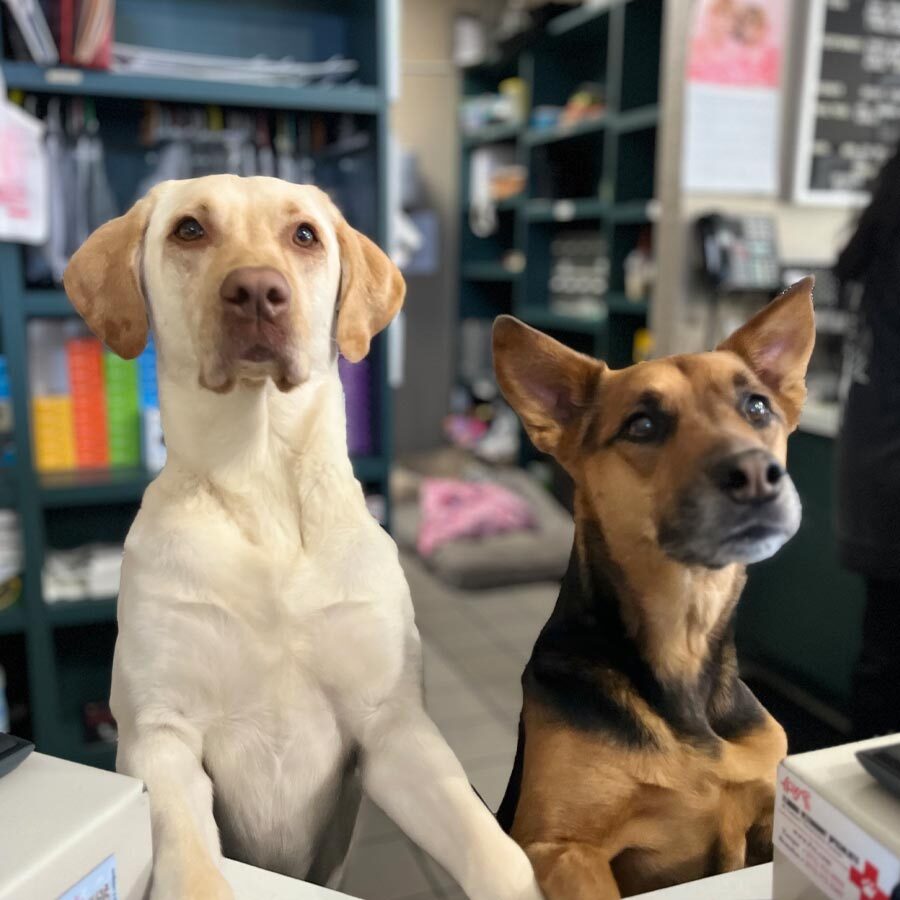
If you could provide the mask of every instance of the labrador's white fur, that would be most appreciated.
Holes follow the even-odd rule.
[[[65,283],[74,302],[94,330],[124,356],[138,353],[146,335],[146,304],[158,344],[160,396],[169,460],[148,490],[125,545],[111,704],[120,729],[117,769],[143,779],[150,792],[155,853],[152,895],[157,900],[200,900],[233,896],[218,867],[222,852],[266,868],[335,885],[339,880],[358,805],[358,783],[422,847],[450,871],[471,898],[540,898],[529,862],[472,791],[463,769],[422,707],[420,644],[409,593],[393,542],[370,516],[347,454],[343,395],[336,368],[335,332],[349,356],[359,357],[402,300],[402,280],[383,255],[346,225],[322,192],[269,179],[215,177],[162,184],[124,216],[96,232],[73,259]],[[222,349],[218,289],[226,272],[245,265],[276,267],[291,285],[293,390],[278,389],[266,369],[231,361]],[[181,246],[171,231],[184,214],[200,219],[210,238],[196,246]],[[300,221],[313,223],[320,241],[315,251],[298,250],[289,237]],[[334,320],[339,284],[344,285],[338,321]]]

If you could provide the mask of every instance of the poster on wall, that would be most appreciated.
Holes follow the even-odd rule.
[[[900,4],[894,0],[812,0],[807,24],[805,66],[799,114],[800,128],[794,171],[794,194],[797,201],[827,205],[865,205],[872,180],[895,148],[900,134]]]
[[[784,48],[786,5],[782,0],[699,0],[695,7],[687,65],[685,146],[683,156],[683,184],[688,191],[769,195],[778,191],[780,124],[780,87]]]

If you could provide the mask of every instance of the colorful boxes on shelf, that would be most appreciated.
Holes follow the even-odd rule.
[[[371,364],[367,359],[353,365],[341,356],[338,362],[340,376],[344,390],[346,407],[348,449],[351,456],[365,456],[373,453],[371,386]]]
[[[32,318],[28,325],[28,349],[35,467],[42,472],[142,466],[153,472],[163,468],[166,456],[159,406],[155,347],[152,341],[136,360],[122,360],[89,335],[81,323]],[[340,357],[339,372],[345,394],[348,425],[348,450],[354,458],[374,454],[372,391],[373,368],[368,359],[354,365]]]
[[[33,319],[28,326],[29,362],[35,467],[43,472],[114,467],[137,467],[142,464],[152,469],[159,469],[165,460],[158,450],[151,454],[142,452],[143,440],[142,420],[158,421],[158,391],[156,386],[155,353],[151,345],[139,360],[126,361],[105,350],[100,342],[88,334],[80,323]]]
[[[78,468],[103,468],[110,464],[105,396],[103,349],[97,340],[87,337],[75,337],[68,340],[65,347],[68,363],[69,383],[72,401],[76,464]]]
[[[137,363],[133,360],[123,360],[110,351],[104,349],[103,358],[110,466],[135,467],[141,462],[140,417]]]

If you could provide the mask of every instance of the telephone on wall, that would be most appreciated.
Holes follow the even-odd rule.
[[[704,272],[719,292],[740,291],[757,291],[772,292],[779,290],[781,270],[778,254],[775,223],[771,217],[762,215],[728,215],[713,213],[698,218],[696,224]]]

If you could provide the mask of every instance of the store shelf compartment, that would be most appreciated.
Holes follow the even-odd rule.
[[[598,198],[580,198],[582,199],[535,200],[529,201],[526,207],[526,218],[533,222],[564,222],[598,219],[602,219],[609,214],[610,206]]]
[[[612,292],[606,295],[605,301],[609,314],[643,317],[647,315],[649,310],[649,302],[646,300],[631,300],[623,293]]]
[[[59,289],[30,289],[25,292],[25,309],[26,315],[34,317],[57,317],[76,316],[77,313],[63,290]]]
[[[0,635],[16,634],[21,633],[25,630],[25,618],[23,600],[20,598],[16,603],[9,607],[0,611]]]
[[[81,764],[112,771],[115,767],[117,744],[100,741],[88,742],[84,740],[80,722],[67,720],[57,724],[55,754],[65,759]]]
[[[594,3],[585,3],[556,17],[550,21],[547,27],[548,34],[557,37],[567,35],[591,24],[602,17],[607,16],[611,7],[626,0],[609,0],[605,5]]]
[[[464,264],[462,268],[462,275],[465,280],[472,281],[510,281],[518,279],[521,275],[521,271],[513,271],[501,262],[487,261],[489,262],[473,262]]]
[[[298,87],[124,74],[60,67],[45,68],[29,62],[3,62],[2,69],[8,88],[37,93],[129,98],[133,99],[297,110],[367,114],[376,114],[382,101],[378,89],[366,86]]]
[[[610,218],[614,223],[629,224],[648,224],[657,220],[659,212],[659,206],[656,200],[638,201],[616,204],[610,208]]]
[[[16,507],[18,500],[17,470],[11,466],[4,466],[0,468],[0,509],[7,509]]]
[[[463,145],[467,147],[476,147],[494,143],[508,142],[516,140],[521,132],[522,126],[518,123],[500,123],[489,125],[463,135]]]
[[[606,317],[601,313],[594,317],[563,315],[555,312],[551,309],[534,305],[522,307],[516,314],[524,321],[538,328],[565,331],[588,335],[596,335],[606,327]]]
[[[60,627],[107,622],[112,622],[116,620],[117,597],[106,598],[88,599],[77,601],[63,601],[46,604],[47,616],[53,626]]]
[[[552,127],[531,129],[526,132],[523,137],[524,142],[532,146],[553,143],[577,138],[586,135],[598,133],[608,125],[608,116],[601,115],[568,124],[558,124]]]
[[[380,456],[364,456],[351,458],[355,476],[359,481],[371,483],[386,480],[388,473],[388,467],[385,458]]]
[[[39,491],[42,504],[45,508],[116,503],[130,503],[139,502],[147,486],[155,475],[142,468],[121,468],[123,469],[78,470],[63,472],[43,473],[39,475]]]
[[[620,113],[616,116],[615,123],[616,130],[621,133],[640,130],[656,126],[659,118],[659,108],[657,104],[647,104],[647,105]]]

